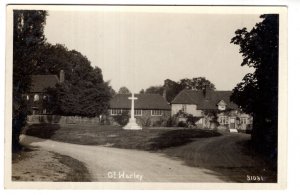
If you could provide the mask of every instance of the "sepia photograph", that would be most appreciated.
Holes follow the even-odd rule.
[[[10,92],[6,94],[5,165],[5,180],[7,188],[42,188],[46,187],[71,188],[75,184],[79,188],[103,188],[107,186],[133,188],[199,188],[203,189],[234,188],[245,188],[256,185],[260,188],[284,188],[286,184],[286,126],[287,38],[287,8],[283,6],[220,6],[96,5],[90,6],[76,5],[7,5],[6,91]]]

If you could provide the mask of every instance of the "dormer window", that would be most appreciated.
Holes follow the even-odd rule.
[[[221,100],[222,101],[219,101],[218,105],[217,103],[218,109],[219,110],[223,111],[227,109],[226,108],[227,103],[226,105],[225,101]]]

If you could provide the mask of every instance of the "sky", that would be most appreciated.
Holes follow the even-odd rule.
[[[192,12],[144,11],[125,11],[118,9],[105,10],[77,11],[55,10],[49,11],[44,32],[48,42],[54,44],[63,44],[70,50],[74,49],[82,53],[91,61],[91,65],[101,67],[105,82],[109,80],[113,88],[117,91],[124,85],[132,91],[137,92],[150,86],[163,85],[164,79],[170,79],[174,81],[178,81],[183,78],[204,77],[214,83],[218,90],[232,90],[242,79],[245,74],[252,71],[249,67],[241,67],[242,57],[239,51],[239,46],[230,43],[231,38],[235,36],[234,32],[238,29],[245,27],[250,30],[255,24],[261,20],[257,14],[219,14]]]

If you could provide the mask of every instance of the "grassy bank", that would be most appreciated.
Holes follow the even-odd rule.
[[[92,125],[94,126],[80,125],[66,125],[36,124],[28,127],[26,134],[29,135],[47,139],[69,143],[85,145],[105,145],[119,148],[132,149],[137,149],[151,151],[155,151],[171,147],[184,145],[198,138],[206,138],[222,135],[216,131],[196,129],[180,129],[176,128],[144,129],[141,131],[134,131],[122,130],[121,127],[109,126],[100,126]]]
[[[70,157],[51,152],[35,149],[33,150],[25,148],[25,149],[17,153],[13,153],[12,158],[12,181],[41,181],[62,182],[66,181],[79,182],[86,182],[91,181],[91,177],[87,169],[84,164],[77,160]]]

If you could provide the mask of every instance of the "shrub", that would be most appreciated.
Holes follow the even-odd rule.
[[[129,119],[129,112],[127,111],[124,112],[123,111],[121,115],[113,116],[114,121],[115,121],[122,126],[126,125],[128,123]]]
[[[180,127],[187,127],[187,123],[183,121],[180,121],[177,126]]]

